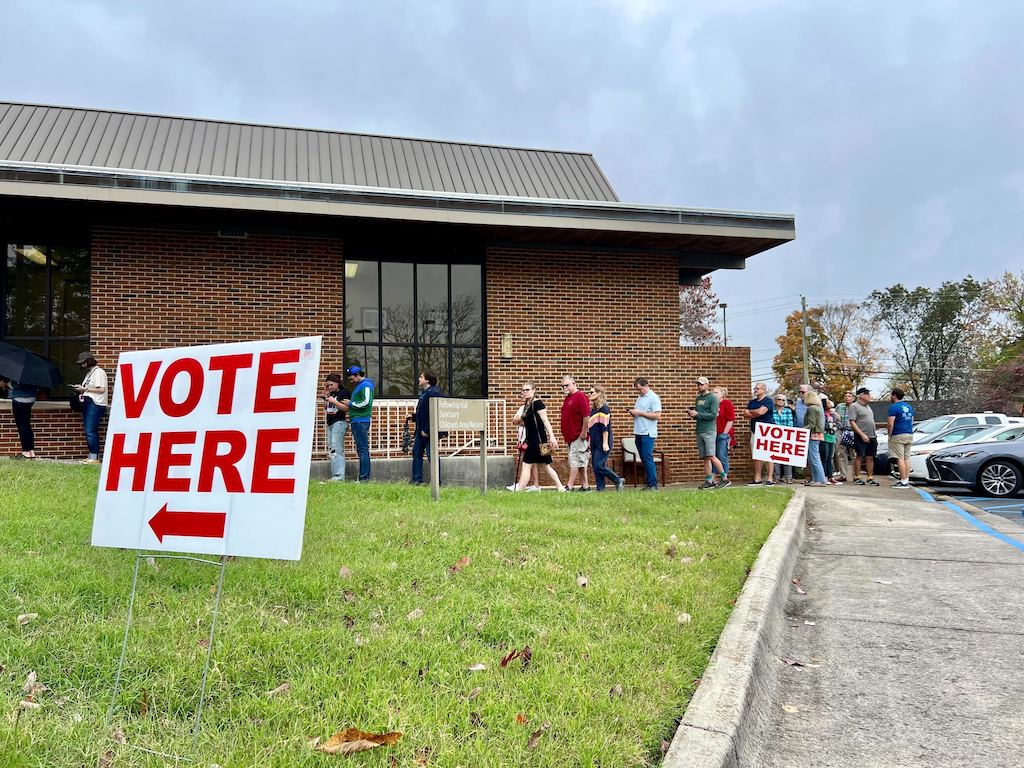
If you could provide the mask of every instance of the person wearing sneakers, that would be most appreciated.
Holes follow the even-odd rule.
[[[767,396],[767,385],[763,382],[758,382],[754,385],[753,396],[743,413],[750,421],[751,434],[755,432],[757,422],[774,424],[774,412],[772,399]],[[774,463],[769,461],[754,460],[754,480],[747,485],[756,486],[761,485],[762,471],[764,471],[764,484],[769,487],[774,485],[773,479]]]
[[[910,450],[912,443],[914,408],[908,403],[904,402],[905,393],[903,389],[896,387],[891,390],[887,424],[889,437],[889,450],[892,457],[897,459],[899,470],[900,480],[892,486],[903,489],[911,487],[909,479],[910,475]]]
[[[610,409],[605,388],[599,384],[590,388],[588,395],[591,407],[588,425],[594,474],[597,491],[603,491],[605,487],[605,479],[610,480],[615,486],[617,492],[624,491],[625,480],[617,475],[607,465],[613,440]]]
[[[519,479],[505,488],[510,491],[523,491],[527,489],[532,467],[540,465],[555,484],[559,491],[566,491],[565,487],[551,465],[553,451],[557,450],[558,442],[549,420],[545,403],[537,396],[536,385],[532,382],[525,382],[521,390],[523,406],[516,414],[516,423],[525,426],[526,443],[527,447],[523,455]]]
[[[721,462],[716,456],[717,424],[720,407],[719,397],[709,389],[709,378],[701,376],[696,379],[697,393],[694,407],[688,409],[688,414],[696,420],[696,434],[698,454],[704,465],[705,479],[699,489],[709,489],[728,486],[730,482]],[[718,485],[714,481],[714,471],[719,474],[720,479]]]
[[[78,355],[76,362],[85,373],[82,385],[73,385],[73,389],[82,396],[83,412],[83,425],[88,448],[88,458],[82,461],[83,464],[99,464],[99,428],[102,417],[106,412],[108,404],[108,381],[106,373],[98,364],[97,360],[91,352],[83,352]]]
[[[779,426],[788,427],[795,427],[795,412],[787,405],[787,396],[781,393],[775,396],[775,408],[773,412],[773,422]],[[774,481],[792,485],[793,479],[793,468],[790,464],[775,463],[774,468]]]
[[[874,469],[874,461],[877,451],[877,441],[873,413],[868,404],[870,400],[870,391],[866,388],[859,388],[856,393],[857,399],[847,408],[847,416],[850,427],[854,433],[854,449],[855,453],[853,470],[854,484],[862,486],[866,485],[879,486],[873,477]],[[863,463],[867,479],[862,479],[860,472]]]
[[[580,390],[572,376],[564,375],[561,386],[564,397],[561,407],[560,420],[561,433],[568,450],[568,462],[569,472],[567,486],[570,491],[577,490],[575,483],[578,472],[582,474],[582,484],[578,490],[586,492],[590,491],[587,468],[590,461],[590,446],[588,442],[588,421],[590,414],[590,401],[586,393]]]
[[[358,482],[369,482],[371,478],[371,463],[369,437],[372,415],[372,405],[375,393],[373,381],[366,377],[364,370],[358,365],[352,365],[346,371],[351,387],[351,398],[348,403],[349,409],[350,427],[358,458]]]
[[[727,476],[729,473],[729,451],[736,443],[734,425],[736,415],[734,405],[728,397],[728,390],[725,386],[716,385],[712,390],[719,399],[719,413],[716,426],[717,437],[716,442],[716,454]]]

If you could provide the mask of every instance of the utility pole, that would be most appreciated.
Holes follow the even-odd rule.
[[[726,321],[726,313],[727,303],[723,302],[718,304],[722,310],[723,314],[722,318],[723,326],[723,346],[728,346],[727,328]]]
[[[801,305],[802,341],[803,371],[803,383],[809,385],[808,352],[808,348],[807,335],[808,331],[807,326],[807,305],[805,296],[801,294]]]

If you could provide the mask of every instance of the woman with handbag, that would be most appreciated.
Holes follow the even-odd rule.
[[[526,490],[532,468],[543,465],[548,475],[554,482],[559,491],[565,491],[565,487],[552,467],[552,453],[557,447],[557,439],[549,421],[543,401],[537,397],[535,385],[530,381],[523,385],[521,392],[524,405],[517,414],[516,422],[525,428],[526,448],[523,454],[519,478],[517,482],[507,486],[507,490],[512,491]]]
[[[85,373],[82,384],[72,386],[81,396],[83,423],[88,449],[88,458],[82,461],[83,464],[99,464],[99,428],[101,420],[107,409],[108,401],[108,382],[106,373],[98,364],[91,352],[81,352],[76,361]]]

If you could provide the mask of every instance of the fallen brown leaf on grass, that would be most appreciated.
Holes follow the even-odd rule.
[[[423,617],[424,613],[423,609],[417,608],[407,614],[407,620],[412,621],[416,620]]]
[[[487,666],[482,663],[476,663],[467,667],[467,671],[476,672],[485,671]]]
[[[37,710],[42,706],[36,702],[31,700],[31,697],[27,697],[26,699],[20,701],[19,705],[21,709],[26,710]]]
[[[145,689],[143,689],[139,709],[139,718],[145,718],[148,713],[148,691]]]
[[[107,750],[104,754],[100,756],[97,766],[97,768],[110,768],[113,764],[114,754],[112,750]]]
[[[24,691],[30,694],[34,692],[34,688],[36,684],[37,678],[37,674],[33,669],[28,675],[23,686]]]
[[[127,741],[124,732],[120,728],[116,728],[112,733],[111,737],[114,742],[118,744],[123,745],[127,743]]]
[[[617,684],[611,688],[609,692],[609,698],[621,698],[623,694],[623,689],[621,684]]]
[[[414,765],[419,766],[428,766],[430,756],[432,753],[432,747],[427,746],[417,748],[414,752]]]
[[[266,693],[267,698],[273,698],[290,690],[290,683],[285,682],[271,690]]]
[[[670,742],[668,740],[662,739],[660,745],[660,747],[662,754],[666,754],[670,746]]]
[[[17,615],[16,622],[19,626],[23,626],[34,620],[38,617],[38,613],[26,613]]]
[[[588,586],[589,581],[586,576],[581,574],[577,577],[576,582],[579,587],[584,588]]]
[[[352,629],[355,624],[355,620],[350,615],[345,615],[342,619],[344,624],[347,629]]]
[[[208,638],[201,638],[198,643],[200,647],[204,649],[208,649],[210,644]]]
[[[500,662],[500,668],[506,668],[509,663],[520,655],[520,651],[518,649],[514,649],[506,655]]]
[[[692,617],[690,613],[682,612],[677,617],[677,622],[680,624],[687,624],[692,622]]]
[[[472,689],[467,695],[467,700],[470,701],[476,698],[482,691],[482,687],[479,686]]]
[[[346,728],[345,730],[333,735],[325,742],[316,747],[317,750],[328,754],[349,754],[366,751],[382,746],[393,745],[401,738],[402,732],[393,732],[378,734],[367,733],[355,728]]]
[[[542,736],[550,727],[550,723],[543,723],[540,728],[532,733],[527,743],[527,750],[534,750],[539,743]]]
[[[148,566],[154,570],[159,573],[160,567],[154,557],[149,556],[146,561]]]
[[[471,558],[468,556],[464,556],[457,561],[453,566],[449,567],[448,571],[453,575],[458,574],[471,563]]]
[[[481,716],[476,712],[471,712],[469,716],[470,722],[473,727],[478,728],[483,727],[483,722]]]
[[[526,645],[523,649],[520,655],[523,670],[528,669],[531,663],[532,659],[532,650],[530,646]]]
[[[528,722],[528,718],[524,714],[520,712],[521,713],[517,713],[515,720],[518,725],[524,725]]]
[[[348,566],[343,566],[339,570],[339,577],[346,579],[352,578],[352,572]]]
[[[355,602],[357,598],[356,594],[348,589],[343,592],[343,597],[346,603],[350,603]]]

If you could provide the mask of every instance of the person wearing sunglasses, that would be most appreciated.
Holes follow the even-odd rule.
[[[505,488],[510,491],[522,491],[527,489],[532,467],[541,465],[554,482],[559,491],[565,492],[565,487],[551,465],[553,451],[557,449],[558,441],[548,418],[546,406],[536,393],[536,385],[532,382],[528,382],[521,388],[522,405],[513,421],[525,427],[526,445],[518,481]]]

